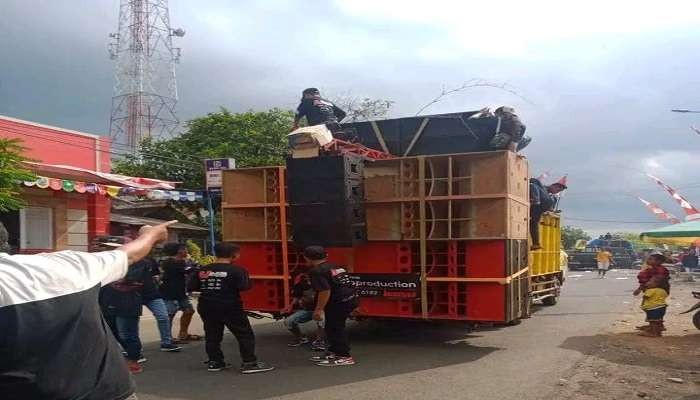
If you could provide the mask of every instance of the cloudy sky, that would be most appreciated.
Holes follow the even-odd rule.
[[[188,34],[177,42],[182,49],[182,62],[177,68],[180,99],[177,112],[183,121],[224,106],[235,111],[295,106],[301,88],[317,85],[327,93],[395,100],[394,117],[412,115],[445,87],[455,87],[472,78],[508,83],[529,101],[494,89],[478,89],[459,93],[427,109],[431,113],[471,110],[486,106],[513,105],[535,139],[526,152],[535,176],[546,170],[554,176],[569,174],[570,189],[562,201],[569,223],[595,232],[643,229],[662,225],[632,195],[640,195],[681,217],[682,210],[642,173],[653,172],[700,205],[700,162],[696,156],[700,139],[688,126],[700,124],[700,115],[670,113],[671,108],[700,108],[699,86],[700,1],[627,1],[502,1],[489,3],[472,1],[349,0],[341,1],[265,0],[236,1],[216,0],[170,0],[172,27],[183,27]],[[0,37],[0,114],[101,134],[107,133],[114,65],[107,57],[108,34],[117,28],[119,0],[1,0],[2,29]]]

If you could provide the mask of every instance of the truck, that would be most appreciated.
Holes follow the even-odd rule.
[[[342,142],[327,135],[320,137],[289,137],[293,150],[285,165],[223,171],[222,183],[222,240],[237,242],[241,247],[240,263],[248,268],[254,285],[243,296],[247,309],[279,316],[290,300],[290,290],[294,277],[304,268],[303,247],[314,244],[325,246],[330,261],[346,267],[361,297],[357,316],[366,319],[401,319],[476,322],[511,324],[529,316],[532,302],[555,305],[565,278],[560,263],[560,216],[554,213],[543,216],[540,227],[542,249],[529,251],[529,174],[527,158],[512,151],[479,151],[488,140],[498,129],[498,120],[469,120],[473,112],[367,122],[355,127],[362,144]],[[442,145],[430,144],[433,137]]]
[[[627,269],[635,267],[639,258],[633,247],[632,243],[619,237],[610,235],[607,235],[588,241],[583,248],[568,251],[569,257],[569,269],[574,270],[592,270],[597,268],[596,254],[602,249],[607,249],[613,254],[614,266],[617,268],[623,268]]]

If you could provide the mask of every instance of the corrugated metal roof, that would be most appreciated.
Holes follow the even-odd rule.
[[[168,221],[166,221],[150,218],[111,213],[110,218],[110,222],[120,223],[124,224],[141,226],[144,225],[155,225],[163,223]],[[179,222],[172,225],[171,224],[171,228],[183,230],[204,231],[208,230],[205,228],[189,224]]]

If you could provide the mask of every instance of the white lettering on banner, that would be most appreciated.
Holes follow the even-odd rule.
[[[355,281],[354,283],[358,288],[367,287],[375,287],[390,288],[413,289],[417,289],[417,284],[412,282],[391,282],[373,281],[375,282],[367,281]]]

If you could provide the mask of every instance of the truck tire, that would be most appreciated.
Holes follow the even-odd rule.
[[[547,297],[542,300],[542,304],[546,306],[553,306],[557,304],[558,300],[556,296],[549,296],[551,297]]]
[[[693,323],[696,328],[700,330],[700,311],[699,311],[695,313],[693,317]]]

